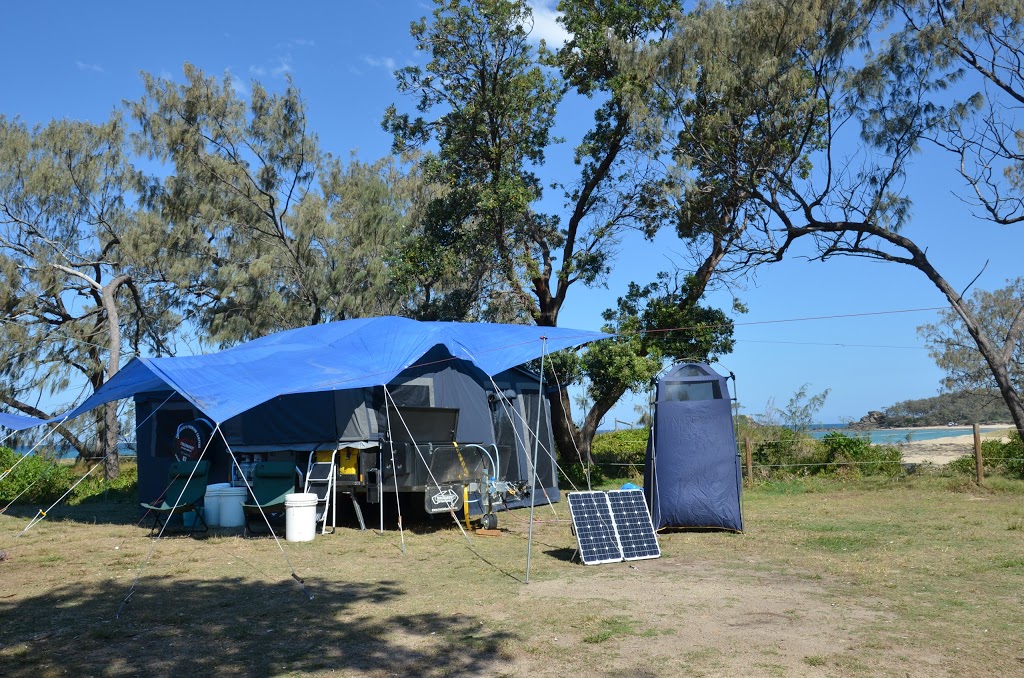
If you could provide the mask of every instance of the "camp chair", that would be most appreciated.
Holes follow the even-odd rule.
[[[150,536],[162,528],[172,516],[195,511],[198,522],[202,523],[204,533],[209,529],[200,513],[196,509],[196,505],[204,496],[207,489],[209,462],[205,460],[199,461],[178,461],[171,464],[168,474],[169,485],[162,498],[161,503],[153,505],[142,502],[141,506],[154,515],[154,522]],[[193,521],[189,533],[190,537],[195,531],[196,521]]]
[[[252,472],[251,491],[252,501],[242,505],[245,518],[245,533],[256,533],[252,525],[266,525],[263,514],[267,514],[268,521],[271,514],[283,514],[287,495],[295,492],[295,465],[291,462],[260,462],[255,465]]]

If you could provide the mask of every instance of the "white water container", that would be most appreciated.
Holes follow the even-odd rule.
[[[215,483],[208,486],[204,498],[204,519],[209,527],[215,527],[220,525],[220,515],[221,499],[224,489],[231,487],[230,483]]]
[[[285,495],[286,531],[286,540],[291,542],[310,541],[314,540],[316,529],[316,515],[317,495],[313,493],[296,493]]]
[[[220,495],[219,518],[219,523],[221,527],[240,527],[245,524],[245,520],[242,505],[246,500],[248,496],[248,490],[244,487],[229,487],[225,488],[221,488]]]

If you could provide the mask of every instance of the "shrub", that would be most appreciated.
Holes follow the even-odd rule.
[[[1000,440],[987,440],[982,442],[981,448],[983,467],[986,474],[1001,475],[1019,478],[1024,478],[1024,447],[1018,431],[1011,431],[1007,443]],[[954,460],[947,465],[947,470],[956,473],[973,475],[976,471],[976,461],[974,455],[965,455]]]
[[[839,432],[832,432],[819,440],[784,426],[761,426],[756,430],[757,438],[752,439],[753,447],[752,460],[763,478],[790,478],[799,476],[828,475],[860,476],[865,475],[884,475],[892,477],[902,474],[902,456],[898,448],[892,446],[874,445],[866,438],[848,436]]]
[[[577,463],[567,467],[563,466],[559,466],[559,487],[564,490],[576,488],[581,490],[588,488],[586,469],[582,464]],[[594,465],[591,469],[590,478],[591,486],[597,486],[607,481],[607,478],[599,466]]]
[[[122,459],[120,466],[120,475],[109,482],[102,477],[101,468],[95,471],[77,486],[68,501],[69,504],[74,505],[96,500],[112,501],[126,503],[137,503],[137,490],[138,472],[137,465],[133,462],[127,462]]]
[[[646,428],[638,428],[619,431],[606,432],[595,435],[591,448],[594,461],[599,464],[634,464],[642,467],[645,461],[646,452],[650,430]]]
[[[0,447],[0,474],[13,469],[0,483],[0,501],[5,505],[17,499],[21,502],[38,504],[56,501],[69,489],[74,481],[74,473],[71,467],[56,461],[51,461],[34,454],[28,456],[19,462],[21,455],[6,447]]]
[[[885,445],[872,445],[868,439],[848,436],[838,432],[831,432],[818,442],[829,471],[843,470],[850,475],[886,475],[892,477],[902,473],[902,455],[897,447]]]

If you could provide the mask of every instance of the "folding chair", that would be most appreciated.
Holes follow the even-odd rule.
[[[171,517],[195,511],[197,520],[193,522],[189,531],[189,537],[195,532],[196,522],[202,523],[204,533],[209,529],[197,507],[197,503],[202,500],[206,492],[208,480],[209,462],[203,459],[202,461],[178,461],[171,464],[168,474],[169,485],[163,496],[161,503],[154,505],[142,502],[141,506],[153,514],[154,522],[150,533],[150,537],[164,526]]]
[[[267,522],[272,516],[279,517],[284,514],[286,494],[295,493],[295,465],[291,462],[261,462],[256,464],[252,472],[251,493],[252,501],[242,505],[245,518],[245,530],[246,534],[255,533],[253,525],[267,525],[262,514],[267,514]]]

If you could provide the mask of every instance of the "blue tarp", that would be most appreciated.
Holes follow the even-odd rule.
[[[731,403],[726,380],[704,363],[675,365],[658,383],[653,429],[649,439],[645,469],[645,491],[655,527],[702,528],[719,528],[743,531],[740,501],[741,473],[731,413]]]
[[[561,328],[481,323],[424,322],[393,316],[342,321],[280,332],[214,354],[165,358],[135,358],[83,403],[70,411],[47,420],[0,413],[0,426],[16,430],[73,418],[102,404],[147,391],[173,389],[213,420],[221,422],[280,395],[338,390],[385,385],[435,346],[443,345],[454,358],[468,360],[491,376],[549,353],[610,337],[604,333]]]

